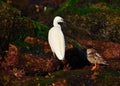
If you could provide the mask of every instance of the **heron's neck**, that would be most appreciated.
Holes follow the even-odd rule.
[[[61,29],[60,23],[59,25],[57,22],[53,22],[54,27],[57,27]]]

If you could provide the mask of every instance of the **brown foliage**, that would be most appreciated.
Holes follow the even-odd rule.
[[[67,86],[67,84],[66,80],[59,78],[61,79],[58,79],[54,84],[53,82],[53,86]]]
[[[85,47],[91,46],[97,49],[97,50],[103,57],[104,59],[105,57],[108,63],[109,65],[110,63],[110,66],[115,68],[120,69],[119,62],[120,64],[120,44],[111,42],[96,41],[94,40],[79,40],[78,38],[78,42],[82,45],[87,46]]]
[[[120,44],[111,42],[95,41],[93,40],[79,40],[78,38],[78,42],[82,45],[88,46],[92,46],[98,50],[105,58],[120,58]]]
[[[68,0],[44,0],[44,3],[55,5],[59,5],[64,2]]]
[[[30,74],[30,75],[33,74],[33,75],[37,73],[35,72],[49,72],[57,70],[61,69],[60,68],[60,66],[61,64],[59,60],[55,58],[48,58],[44,59],[43,57],[38,57],[32,54],[29,54],[25,53],[21,54],[17,47],[14,45],[10,44],[9,47],[9,48],[6,54],[5,59],[5,60],[1,62],[2,71],[6,71],[9,74],[13,76],[14,76],[19,79],[26,76]]]
[[[43,40],[41,40],[37,38],[28,36],[29,37],[26,37],[24,41],[31,44],[38,44],[43,46],[44,48],[43,47],[44,53],[48,53],[51,52],[50,46],[49,46],[48,42],[47,42]]]
[[[120,44],[111,42],[106,42],[91,40],[79,40],[78,38],[78,42],[82,45],[88,46],[92,46],[96,48],[105,58],[120,58]]]
[[[11,44],[10,43],[9,48],[7,52],[6,50],[7,54],[4,58],[5,58],[5,60],[2,65],[5,69],[6,66],[14,66],[18,64],[18,49],[15,47],[17,46],[15,46]]]

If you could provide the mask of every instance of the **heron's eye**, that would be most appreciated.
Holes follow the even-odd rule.
[[[58,24],[62,25],[64,23],[62,22],[58,22]]]

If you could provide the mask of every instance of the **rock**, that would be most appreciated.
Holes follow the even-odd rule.
[[[79,40],[78,38],[78,41],[79,43],[87,48],[89,46],[91,46],[95,48],[96,50],[97,48],[97,50],[100,54],[101,56],[102,54],[103,58],[105,58],[110,66],[114,68],[120,69],[120,64],[119,66],[120,60],[120,44],[111,42],[96,41],[94,40]]]
[[[103,55],[103,57],[107,59],[114,58],[120,58],[120,44],[111,42],[98,41],[92,40],[82,40],[78,39],[78,41],[81,45],[86,46],[86,47],[91,46],[97,49],[98,52],[102,55]]]

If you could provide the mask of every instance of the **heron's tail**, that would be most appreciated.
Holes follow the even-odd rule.
[[[57,57],[59,60],[63,60],[64,59],[64,55],[62,55],[62,53],[58,51],[56,52],[55,52]]]

